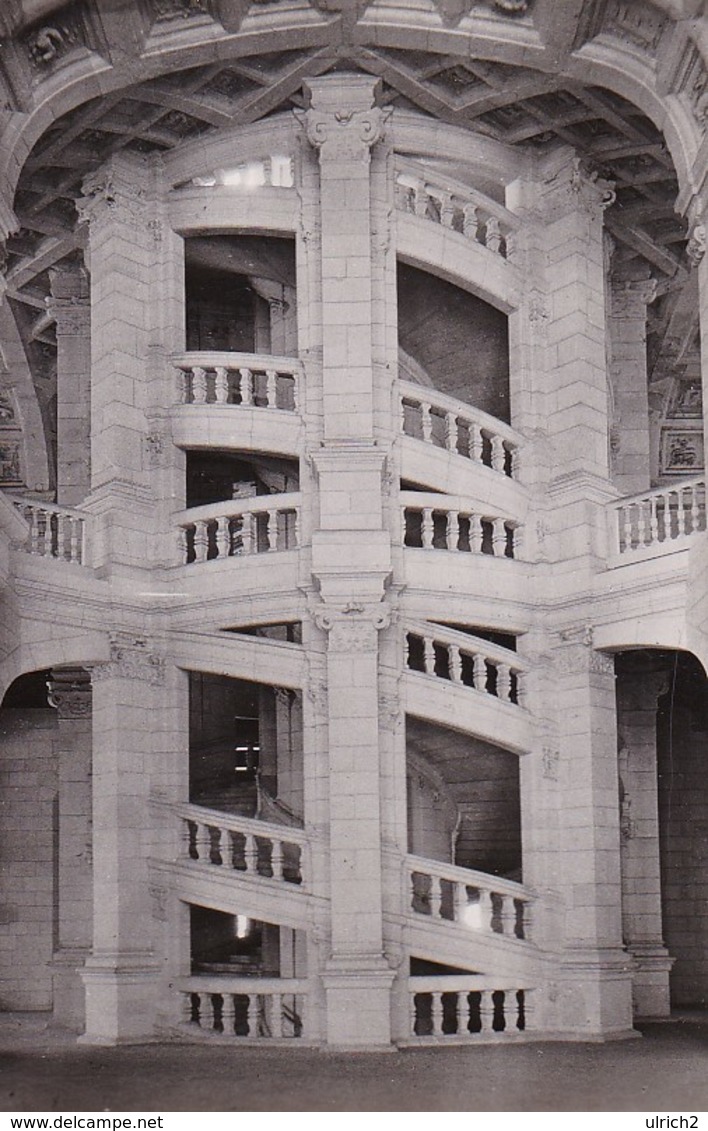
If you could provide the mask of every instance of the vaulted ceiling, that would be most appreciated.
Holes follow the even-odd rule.
[[[605,215],[614,244],[613,271],[624,279],[655,277],[659,296],[651,311],[651,359],[657,373],[696,359],[696,306],[685,220],[674,212],[680,185],[663,133],[633,101],[601,82],[597,62],[583,71],[577,60],[601,58],[608,48],[626,55],[628,71],[649,65],[680,92],[698,135],[708,120],[708,82],[696,44],[703,0],[419,0],[405,4],[382,0],[162,0],[11,0],[0,15],[8,35],[0,51],[0,126],[38,138],[22,166],[13,205],[19,227],[7,242],[7,288],[34,371],[50,374],[54,330],[46,302],[52,269],[81,259],[84,234],[73,207],[84,177],[116,151],[163,152],[193,137],[304,105],[302,78],[337,68],[358,69],[381,77],[383,103],[410,108],[515,146],[543,150],[560,142],[572,145],[593,169],[616,183],[617,200]]]

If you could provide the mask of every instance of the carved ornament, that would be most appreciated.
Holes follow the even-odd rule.
[[[41,70],[51,67],[56,61],[81,42],[78,25],[67,23],[52,25],[45,25],[32,32],[25,41],[29,60],[36,68]]]
[[[333,111],[328,111],[314,108],[306,111],[295,111],[295,116],[304,128],[308,140],[313,147],[319,150],[325,150],[337,156],[364,154],[383,137],[385,124],[391,112],[372,107],[365,110],[348,110],[344,108]]]
[[[686,247],[686,253],[689,260],[694,267],[700,263],[705,255],[707,234],[705,225],[702,221],[694,225]]]
[[[109,679],[136,679],[155,687],[164,685],[165,665],[163,658],[150,650],[148,639],[143,636],[126,632],[110,633],[110,658],[109,662],[92,665],[92,682],[98,682]]]
[[[141,227],[145,224],[146,215],[147,195],[144,189],[135,184],[135,180],[115,169],[112,162],[84,178],[82,186],[82,196],[77,198],[75,204],[80,222],[91,222],[101,215],[107,213]]]
[[[313,611],[312,615],[318,627],[329,634],[329,649],[336,652],[353,653],[362,653],[375,652],[377,645],[377,633],[391,624],[391,611],[387,606],[377,605],[367,605],[351,602],[345,606],[338,608],[327,605],[320,606]]]
[[[92,704],[90,675],[84,668],[52,672],[47,682],[48,698],[49,705],[57,710],[61,719],[84,719],[90,717]]]
[[[542,775],[544,779],[551,781],[558,781],[559,776],[560,754],[558,748],[548,746],[543,748],[542,755]]]

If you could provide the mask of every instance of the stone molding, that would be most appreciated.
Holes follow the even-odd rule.
[[[343,607],[322,606],[311,612],[317,627],[329,634],[329,652],[356,653],[360,654],[377,651],[377,633],[391,624],[391,610],[386,606],[366,605],[353,602]]]
[[[58,711],[61,720],[76,720],[89,718],[91,714],[92,698],[91,678],[88,670],[82,667],[52,671],[47,684],[49,705]]]
[[[599,218],[616,200],[615,182],[600,177],[596,171],[588,169],[583,159],[569,149],[567,155],[551,174],[545,184],[541,202],[542,209],[546,217],[559,218],[571,211],[579,211],[591,218]]]
[[[112,220],[142,229],[149,225],[151,218],[149,209],[152,195],[148,190],[151,186],[153,172],[148,162],[141,158],[128,158],[114,156],[100,168],[86,177],[82,184],[82,196],[75,201],[79,221],[93,224],[108,217]]]
[[[612,655],[594,649],[593,629],[589,626],[578,626],[580,627],[560,631],[557,638],[556,667],[559,672],[581,673],[585,672],[602,675],[614,675],[614,659]]]
[[[658,293],[658,283],[656,279],[651,278],[646,280],[626,281],[613,281],[611,287],[611,313],[612,317],[629,318],[646,318],[646,306],[654,302]]]
[[[127,632],[110,633],[110,661],[94,664],[91,669],[92,681],[97,682],[110,679],[137,679],[153,687],[163,686],[165,679],[165,663],[164,658],[151,650],[148,638],[140,635]]]
[[[340,83],[324,86],[316,79],[307,80],[305,84],[312,96],[312,104],[309,110],[294,112],[311,146],[320,151],[320,160],[329,156],[335,160],[364,158],[368,162],[371,148],[383,138],[385,125],[392,112],[373,105],[380,79],[355,75],[342,75]]]

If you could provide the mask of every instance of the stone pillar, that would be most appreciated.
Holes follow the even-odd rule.
[[[321,780],[311,786],[328,791],[319,804],[329,836],[328,875],[321,876],[331,911],[320,945],[327,1042],[335,1046],[388,1047],[391,1041],[391,987],[395,973],[384,957],[383,914],[384,895],[379,668],[379,632],[387,628],[391,612],[382,604],[385,582],[392,572],[391,541],[384,505],[384,480],[391,439],[381,426],[382,387],[386,398],[386,428],[390,430],[390,373],[381,377],[390,358],[390,337],[381,332],[382,317],[389,318],[388,289],[382,302],[383,266],[389,245],[390,214],[381,183],[391,150],[383,135],[385,114],[373,105],[378,79],[344,74],[308,80],[312,107],[300,116],[308,143],[318,151],[318,170],[306,152],[302,169],[303,222],[298,279],[304,279],[307,319],[301,338],[312,361],[308,366],[308,405],[323,422],[307,432],[313,470],[312,575],[322,603],[312,606],[316,624],[328,633],[326,655],[321,657],[322,695],[313,684],[308,690],[312,704],[322,707],[312,729],[306,717],[306,734],[319,744],[312,752]]]
[[[388,625],[388,611],[382,607],[357,606],[348,610],[317,612],[316,621],[329,634],[327,657],[329,772],[330,956],[323,977],[327,1000],[327,1042],[333,1046],[389,1047],[391,1039],[391,1013],[390,994],[394,973],[384,958],[382,859],[382,830],[380,796],[379,708],[378,689],[378,632]]]
[[[89,673],[82,668],[53,670],[49,684],[49,702],[58,712],[58,738],[57,747],[58,773],[55,947],[53,957],[53,1015],[56,1023],[76,1031],[82,1031],[84,1019],[84,993],[79,974],[90,951],[92,934],[92,853],[91,781],[91,686]]]
[[[82,1040],[92,1044],[114,1044],[149,1039],[154,1033],[158,968],[152,954],[153,926],[147,863],[154,843],[153,821],[148,807],[154,722],[160,718],[164,686],[164,664],[143,636],[115,632],[111,638],[111,661],[93,667],[93,825],[94,831],[93,948],[83,972],[86,995],[86,1032]]]
[[[668,688],[667,674],[662,663],[646,657],[634,657],[626,655],[617,682],[621,824],[621,851],[624,942],[634,959],[633,990],[634,1016],[640,1018],[669,1016],[670,1012],[669,976],[673,961],[663,942],[657,768],[657,700]]]
[[[56,323],[57,351],[57,503],[77,507],[85,500],[90,488],[90,467],[91,423],[90,416],[91,390],[90,315],[88,277],[83,269],[76,268],[50,271],[51,296],[49,300],[49,310]]]
[[[647,305],[656,297],[656,280],[648,279],[639,281],[611,281],[610,288],[609,328],[609,374],[613,397],[613,417],[610,427],[611,455],[614,482],[623,495],[632,495],[650,488],[650,440],[646,342]]]
[[[88,259],[91,277],[91,492],[85,507],[95,515],[92,564],[102,576],[134,576],[150,561],[150,537],[155,521],[146,456],[151,369],[150,349],[154,312],[151,299],[161,291],[162,273],[158,270],[160,229],[156,211],[157,175],[154,165],[135,155],[119,154],[83,183],[84,196],[77,202],[80,219],[89,223]]]
[[[556,640],[553,696],[562,707],[557,713],[559,760],[560,887],[565,907],[565,930],[558,980],[557,1025],[561,1032],[590,1038],[627,1035],[632,1027],[631,988],[631,964],[622,946],[619,806],[619,794],[614,664],[612,658],[593,650],[589,631],[563,631]]]

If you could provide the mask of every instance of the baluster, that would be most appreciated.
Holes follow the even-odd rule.
[[[56,547],[53,556],[60,560],[65,560],[66,550],[66,532],[69,522],[69,516],[57,512],[55,516],[56,522]]]
[[[637,521],[639,546],[644,546],[647,542],[648,525],[647,522],[647,500],[643,500],[638,503]]]
[[[464,236],[473,241],[477,239],[479,227],[479,213],[477,207],[471,203],[466,203],[463,209],[463,232]]]
[[[520,476],[522,468],[522,464],[521,449],[518,447],[510,447],[510,453],[511,457],[510,462],[510,479],[518,480]]]
[[[201,1020],[202,1010],[201,995],[197,993],[188,992],[182,995],[182,1013],[183,1021],[188,1024],[200,1024]],[[196,998],[196,1014],[197,1018],[196,1023],[193,1018],[195,1003]]]
[[[500,663],[496,664],[497,680],[496,688],[498,698],[503,701],[509,702],[511,693],[511,668],[506,664]]]
[[[413,189],[413,214],[420,217],[426,217],[428,206],[428,193],[425,184],[420,180],[416,180]]]
[[[492,468],[497,472],[504,473],[506,460],[506,451],[503,440],[500,436],[494,435],[491,438],[492,460]]]
[[[491,251],[496,254],[500,252],[502,237],[501,229],[499,220],[495,217],[490,217],[487,221],[486,225],[485,242],[486,247]]]
[[[492,930],[493,905],[490,891],[480,887],[479,892],[480,929],[488,932]]]
[[[175,372],[176,388],[176,400],[177,404],[185,404],[189,403],[189,392],[190,376],[191,370],[183,370],[178,368]]]
[[[462,674],[462,662],[459,645],[448,645],[449,667],[451,680],[456,683],[460,683]]]
[[[514,669],[516,677],[516,699],[518,707],[525,708],[527,705],[527,690],[526,673],[520,670]]]
[[[81,545],[80,533],[81,529],[81,520],[75,516],[70,517],[70,544],[69,549],[70,557],[70,561],[76,563],[81,563],[80,545]]]
[[[277,408],[277,371],[273,370],[266,370],[266,399],[268,408]]]
[[[678,492],[679,514],[680,522],[680,533],[687,535],[690,533],[690,510],[686,505],[686,489],[680,489]]]
[[[468,1034],[469,1010],[468,992],[465,990],[458,992],[456,996],[457,1024],[456,1032],[458,1036]]]
[[[229,993],[222,993],[222,1023],[224,1035],[235,1036],[235,1004],[233,995]]]
[[[408,510],[405,506],[401,508],[401,541],[404,546],[406,543]]]
[[[412,992],[409,997],[410,1036],[414,1037],[417,1036],[416,1030],[418,1017],[417,1013],[416,994]]]
[[[219,827],[219,851],[223,868],[234,868],[234,846],[229,828]]]
[[[195,840],[195,844],[197,852],[197,858],[200,863],[211,864],[211,831],[208,825],[198,822]]]
[[[53,556],[53,543],[51,519],[51,512],[43,511],[42,516],[44,521],[43,532],[42,556],[46,558]]]
[[[691,520],[691,529],[693,534],[699,530],[700,520],[700,513],[699,496],[700,486],[696,484],[690,488],[691,502],[690,514]]]
[[[217,523],[216,543],[217,549],[217,557],[224,558],[229,555],[230,543],[230,520],[228,516],[219,516]]]
[[[425,549],[433,549],[434,527],[433,512],[432,508],[423,508],[422,533],[422,544]]]
[[[250,369],[246,367],[239,367],[240,381],[240,387],[241,403],[244,405],[251,405],[253,402],[253,376]]]
[[[441,918],[442,900],[442,882],[440,877],[434,875],[430,877],[431,881],[431,889],[430,893],[431,905],[431,914],[433,918]]]
[[[454,922],[464,922],[466,912],[468,905],[467,889],[466,884],[456,881],[453,886],[454,918]]]
[[[257,872],[258,858],[258,849],[254,835],[248,833],[244,835],[244,853],[245,869],[247,873],[252,873]]]
[[[278,880],[283,879],[283,846],[281,841],[273,839],[271,851],[271,862],[272,878]]]
[[[276,551],[278,548],[278,512],[276,508],[268,512],[267,529],[267,533],[268,551]]]
[[[458,436],[457,418],[454,412],[447,412],[445,415],[445,446],[448,451],[455,453],[457,452]]]
[[[215,366],[215,402],[218,404],[226,404],[228,401],[229,385],[227,368],[223,366]]]
[[[524,528],[520,526],[509,524],[508,530],[510,533],[510,551],[512,559],[519,559],[524,547]]]
[[[481,427],[473,422],[469,422],[469,458],[476,462],[481,462],[483,450],[483,439]]]
[[[297,547],[300,545],[300,513],[299,509],[295,509],[293,513],[294,517],[293,524],[293,530],[294,546]]]
[[[617,512],[619,532],[619,546],[620,552],[625,552],[632,549],[633,544],[631,514],[631,510],[629,506],[619,508]],[[666,528],[665,538],[668,533],[668,528]]]
[[[505,556],[507,541],[507,532],[504,518],[494,518],[492,524],[493,528],[492,541],[492,548],[494,556]]]
[[[192,371],[193,376],[192,387],[192,402],[198,404],[203,404],[206,402],[207,388],[207,379],[206,370],[200,366],[195,366]]]
[[[194,548],[195,554],[195,560],[200,563],[207,561],[208,547],[208,524],[206,520],[199,520],[195,522]]]
[[[658,501],[656,496],[652,496],[649,501],[650,508],[649,519],[650,541],[652,544],[658,541]]]
[[[258,1028],[258,994],[249,994],[248,999],[247,1016],[248,1034],[251,1039],[256,1039],[259,1037]]]
[[[440,222],[442,226],[449,229],[453,227],[454,215],[454,207],[452,194],[444,191],[439,191],[440,209]]]
[[[39,527],[37,510],[29,505],[25,510],[24,516],[28,522],[30,527],[30,553],[35,554],[39,553]]]
[[[432,638],[424,638],[424,669],[426,674],[433,675],[435,674],[435,653],[434,642]]]
[[[492,991],[484,990],[480,994],[480,1003],[479,1007],[481,1027],[481,1031],[493,1031],[494,1012],[495,1013],[492,997]]]
[[[263,173],[263,182],[264,186],[272,186],[273,182],[273,170],[271,157],[266,157],[261,162]]]
[[[459,534],[458,527],[458,514],[454,511],[448,511],[446,517],[446,543],[447,549],[452,551],[457,550]]]
[[[187,861],[191,860],[191,856],[192,832],[190,826],[190,822],[185,818],[181,818],[178,852],[178,859],[182,861]]]
[[[431,1012],[432,1026],[432,1036],[443,1035],[443,1009],[442,994],[438,992],[432,992],[432,1008]]]
[[[421,411],[421,417],[422,437],[423,441],[430,443],[432,440],[432,429],[433,427],[431,409],[430,405],[424,403],[420,405]]]
[[[273,993],[270,998],[270,1023],[271,1037],[276,1038],[281,1038],[285,1036],[285,1021],[284,1012],[282,1006],[282,995],[279,993]]]
[[[188,555],[187,531],[187,527],[179,527],[177,532],[178,540],[178,559],[181,564],[186,564]]]
[[[401,396],[399,401],[400,407],[400,427],[402,433],[408,435],[409,433],[406,427],[407,415],[406,410],[407,406],[404,398]]]
[[[524,1032],[533,1032],[536,1028],[536,1021],[537,991],[524,989],[520,991],[523,995]]]
[[[516,911],[513,897],[508,895],[501,895],[501,908],[500,919],[503,936],[515,937],[516,915]]]
[[[254,514],[249,511],[245,511],[241,516],[241,553],[244,555],[249,555],[255,552],[256,544],[255,534],[256,532],[256,522]]]
[[[473,553],[480,553],[482,549],[483,534],[481,517],[475,514],[469,514],[469,528],[470,548]]]
[[[298,413],[300,409],[300,378],[301,374],[297,371],[293,370],[291,375],[292,379],[293,409],[295,413]]]
[[[482,654],[476,653],[473,657],[473,684],[475,689],[486,693],[487,671],[486,660]]]

